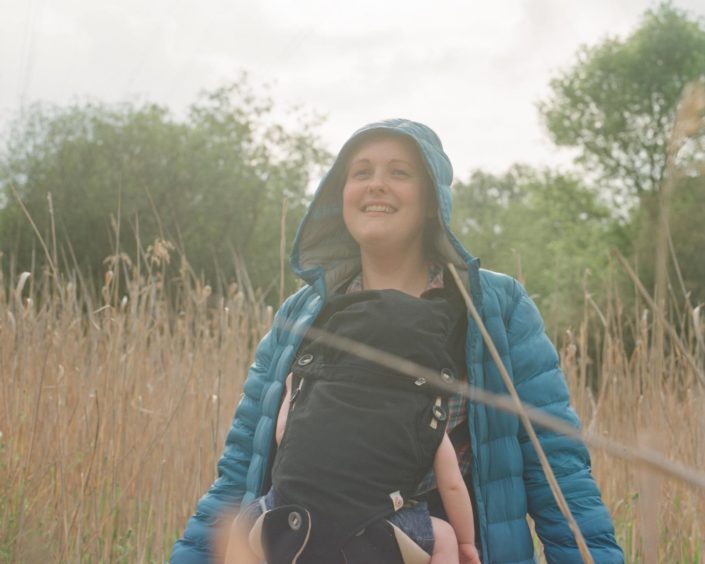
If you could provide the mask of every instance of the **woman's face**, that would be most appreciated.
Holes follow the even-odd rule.
[[[385,252],[423,252],[423,234],[427,219],[435,213],[434,200],[429,186],[429,180],[417,148],[411,140],[401,137],[388,136],[372,138],[357,149],[350,157],[343,192],[343,215],[345,224],[352,236],[362,249]]]

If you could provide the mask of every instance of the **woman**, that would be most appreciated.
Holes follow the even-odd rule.
[[[292,267],[308,284],[282,304],[272,329],[260,343],[220,461],[218,479],[202,499],[172,554],[173,563],[202,562],[209,558],[214,525],[220,513],[235,504],[247,504],[268,489],[275,425],[287,375],[306,331],[331,295],[360,289],[396,289],[416,297],[429,287],[453,284],[438,266],[451,262],[458,269],[523,400],[577,426],[579,422],[569,403],[569,396],[554,348],[544,333],[541,317],[521,285],[507,276],[479,269],[478,261],[469,254],[450,231],[452,167],[436,134],[423,124],[397,119],[372,124],[359,130],[347,142],[318,189],[297,234],[291,259]],[[549,562],[581,562],[574,538],[554,501],[535,452],[515,416],[457,398],[447,423],[474,503],[478,547],[483,562],[534,562],[534,549],[526,517],[531,514]],[[540,440],[596,562],[623,562],[623,555],[615,540],[612,522],[591,475],[589,454],[584,446],[570,439],[539,429]],[[468,383],[499,394],[506,390],[473,320],[469,318],[463,346]],[[402,139],[412,156],[408,158],[390,153],[390,139]]]

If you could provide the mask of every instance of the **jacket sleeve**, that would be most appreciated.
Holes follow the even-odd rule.
[[[188,521],[182,537],[175,543],[170,560],[171,564],[201,564],[210,562],[213,527],[224,510],[235,508],[240,503],[245,491],[245,482],[253,451],[254,432],[261,415],[260,404],[258,394],[261,389],[263,381],[270,370],[273,353],[276,348],[278,329],[274,328],[263,337],[256,350],[254,363],[250,366],[243,388],[244,392],[236,409],[233,421],[226,439],[224,452],[218,463],[218,476],[205,495],[198,501],[195,514]],[[277,314],[276,319],[285,318],[284,305]]]
[[[578,428],[580,424],[575,411],[571,408],[568,389],[560,367],[557,352],[545,333],[542,319],[534,303],[518,283],[514,282],[514,297],[508,325],[508,332],[511,361],[516,388],[523,402],[530,404]],[[615,539],[614,528],[609,512],[602,502],[599,490],[592,476],[590,457],[585,444],[536,426],[536,432],[574,517],[584,536],[595,562],[606,563],[622,563],[624,556]],[[536,532],[543,544],[546,558],[549,563],[577,563],[582,561],[575,539],[554,499],[535,450],[524,428],[520,425],[519,437],[524,463],[524,477],[529,512],[535,523]]]

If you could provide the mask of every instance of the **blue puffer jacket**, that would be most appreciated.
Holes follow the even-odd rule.
[[[262,493],[269,461],[283,385],[305,330],[313,323],[328,294],[349,280],[360,268],[360,250],[343,226],[341,193],[345,161],[352,142],[376,129],[407,136],[417,143],[435,186],[443,228],[434,246],[443,260],[453,262],[461,273],[523,401],[538,407],[578,427],[579,421],[569,402],[569,395],[555,349],[544,332],[542,318],[522,287],[510,277],[482,269],[450,231],[452,168],[437,136],[426,126],[405,120],[391,120],[369,125],[355,133],[345,145],[329,173],[324,177],[298,230],[291,259],[294,271],[308,284],[282,304],[273,327],[258,346],[218,467],[219,477],[200,501],[180,540],[175,544],[171,561],[175,564],[192,564],[209,561],[212,527],[220,512],[241,503],[246,504]],[[472,472],[472,494],[476,502],[480,550],[483,562],[504,563],[534,562],[534,549],[526,517],[532,516],[549,562],[566,563],[581,561],[574,538],[554,501],[535,452],[517,417],[470,401],[467,413],[473,455]],[[538,430],[541,442],[567,500],[597,563],[623,562],[623,554],[615,540],[612,521],[591,474],[589,453],[581,443],[544,430]],[[466,346],[468,383],[499,394],[506,391],[498,370],[487,351],[475,322],[469,318]]]

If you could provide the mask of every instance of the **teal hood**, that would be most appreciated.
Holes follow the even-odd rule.
[[[370,124],[356,131],[342,147],[334,163],[319,185],[312,202],[298,229],[290,259],[294,272],[305,281],[316,288],[323,297],[329,291],[335,291],[347,280],[360,270],[360,249],[345,227],[342,212],[342,190],[344,182],[345,166],[351,150],[362,137],[374,133],[385,132],[411,139],[418,148],[433,184],[438,206],[438,219],[441,227],[433,244],[436,254],[443,263],[452,262],[460,271],[465,271],[475,260],[463,247],[453,234],[450,228],[452,205],[451,186],[453,175],[452,166],[439,138],[432,129],[422,124],[404,119],[391,119]]]

